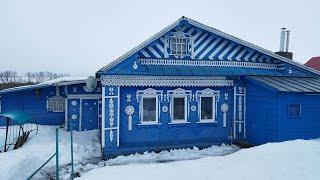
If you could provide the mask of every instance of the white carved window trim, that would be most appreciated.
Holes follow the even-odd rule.
[[[171,106],[172,110],[170,111],[173,113],[170,113],[171,118],[171,122],[172,124],[185,123],[187,122],[187,105],[188,107],[187,103],[188,105],[187,96],[185,95],[173,95],[171,101]],[[176,98],[183,98],[184,100],[184,119],[174,119],[174,99]]]
[[[50,112],[64,112],[65,110],[65,98],[64,98],[60,96],[53,96],[55,97],[48,98],[47,101],[47,111]]]
[[[163,99],[163,91],[159,90],[156,90],[152,88],[147,88],[149,89],[141,90],[137,90],[136,95],[137,101],[139,104],[139,125],[153,125],[162,124],[159,122],[160,112],[160,103]],[[149,122],[143,121],[143,99],[146,98],[156,98],[156,121],[154,122]]]
[[[168,90],[167,92],[167,96],[170,100],[170,116],[171,122],[168,124],[175,124],[190,123],[188,122],[190,110],[190,104],[192,91],[190,90],[185,90],[181,88],[178,88],[174,90]],[[184,107],[184,115],[185,119],[183,120],[173,119],[174,114],[174,98],[184,98],[185,102]]]
[[[178,32],[174,32],[167,36],[166,35],[164,48],[165,50],[165,58],[168,58],[170,54],[172,56],[179,59],[187,56],[191,56],[189,57],[193,58],[193,40],[190,34],[186,33],[185,33],[182,31],[176,31]],[[179,43],[177,43],[181,45],[181,49],[179,50],[182,50],[182,45],[184,44],[185,49],[185,53],[179,52],[181,53],[174,53],[173,50],[173,40],[179,41]],[[185,43],[180,42],[180,41],[184,41],[185,39]]]
[[[215,96],[209,95],[202,95],[200,96],[199,105],[199,113],[200,111],[199,119],[201,123],[205,123],[216,122],[215,118],[216,114],[216,100]],[[207,97],[212,98],[212,119],[202,119],[202,99],[203,97]]]
[[[158,96],[156,95],[145,95],[142,97],[141,104],[141,124],[147,125],[150,124],[157,124],[159,123],[159,119],[158,115],[159,111],[158,100]],[[144,112],[143,105],[144,99],[148,99],[149,98],[155,98],[156,100],[156,115],[155,113],[156,120],[154,121],[145,121],[143,117],[145,116],[143,116]]]
[[[220,92],[219,91],[215,91],[211,89],[208,88],[200,91],[196,91],[196,96],[198,103],[198,114],[199,122],[197,123],[217,123],[216,119],[217,115],[217,103],[219,100],[219,96]],[[213,106],[212,113],[213,111],[212,119],[202,119],[201,116],[201,106],[202,108],[201,101],[202,97],[209,97],[213,98],[212,105]]]

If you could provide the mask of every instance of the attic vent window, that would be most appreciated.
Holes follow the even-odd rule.
[[[183,31],[179,30],[178,31],[169,33],[165,38],[164,50],[164,56],[165,58],[169,58],[184,59],[184,58],[191,59],[193,58],[193,40],[191,36],[191,34],[185,33]]]
[[[59,96],[54,96],[56,97],[48,98],[47,103],[47,110],[50,112],[64,112],[65,108],[65,99],[63,97]]]
[[[189,39],[182,37],[172,37],[171,40],[171,54],[175,56],[181,57],[187,55],[187,40]]]

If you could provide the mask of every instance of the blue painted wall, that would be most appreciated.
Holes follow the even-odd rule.
[[[320,94],[291,93],[280,93],[279,112],[279,139],[280,141],[296,139],[306,139],[319,138],[320,136]],[[291,104],[301,104],[301,117],[296,118],[289,117],[288,112],[288,106]]]
[[[2,112],[7,112],[22,111],[29,114],[36,120],[38,124],[53,125],[61,125],[64,121],[64,112],[47,112],[47,99],[56,95],[56,89],[52,86],[48,87],[40,88],[40,95],[35,95],[35,89],[30,89],[24,90],[5,93],[1,94]],[[64,88],[60,87],[59,91],[61,95],[64,95]]]
[[[216,119],[217,123],[199,123],[198,110],[197,102],[194,101],[190,102],[190,106],[196,105],[197,109],[196,111],[190,111],[190,115],[188,121],[190,123],[182,124],[171,124],[170,115],[170,111],[166,112],[161,111],[162,107],[167,105],[170,109],[170,102],[162,102],[159,109],[161,112],[159,122],[162,124],[152,125],[139,125],[139,105],[136,99],[136,94],[137,90],[144,90],[148,87],[127,87],[125,88],[121,87],[120,92],[120,143],[120,148],[115,147],[116,140],[110,143],[109,131],[106,131],[106,137],[105,139],[106,147],[104,151],[105,156],[112,156],[137,152],[151,151],[153,150],[175,148],[190,147],[194,146],[205,147],[213,144],[230,143],[231,130],[233,113],[233,87],[216,87],[211,89],[220,91],[220,97],[217,106],[217,114]],[[131,105],[136,109],[133,115],[132,130],[128,130],[128,117],[125,112],[125,108],[129,105]],[[229,105],[229,109],[227,113],[227,123],[226,127],[223,127],[223,114],[220,109],[222,103],[226,103]],[[106,105],[106,128],[110,122],[109,123],[108,117],[109,104],[107,100]],[[168,90],[173,90],[177,88],[153,88],[157,90],[163,90],[164,94],[166,94]],[[202,90],[206,88],[183,88],[184,90],[193,90],[193,94],[197,90]],[[131,94],[131,101],[127,102],[127,94]],[[229,93],[227,101],[224,96],[225,93]],[[116,131],[114,131],[114,140],[116,137]],[[117,106],[116,100],[114,105]],[[116,123],[113,127],[117,127]]]
[[[252,81],[247,81],[247,103],[246,107],[247,111],[246,121],[247,133],[247,141],[255,145],[257,145],[269,142],[273,142],[278,140],[278,99],[279,93],[271,89],[267,89],[267,87],[263,87],[263,85]]]
[[[269,142],[276,142],[297,139],[305,139],[320,138],[320,94],[291,93],[289,92],[279,92],[274,89],[252,80],[247,81],[247,141],[255,145],[257,145]],[[288,106],[291,104],[301,104],[301,116],[297,118],[288,117]]]

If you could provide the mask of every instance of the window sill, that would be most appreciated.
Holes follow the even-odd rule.
[[[200,121],[195,123],[202,124],[216,124],[219,122],[215,121]]]
[[[172,125],[186,124],[190,124],[192,122],[183,121],[181,122],[171,122],[167,124]]]
[[[161,123],[141,123],[137,124],[140,126],[144,126],[157,125],[161,125]]]

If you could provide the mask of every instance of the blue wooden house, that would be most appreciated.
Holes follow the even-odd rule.
[[[96,89],[92,92],[80,91],[74,91],[73,87],[83,90],[85,86],[84,82],[73,82],[57,84],[47,92],[52,92],[56,89],[55,97],[60,97],[63,93],[64,105],[64,111],[59,114],[61,121],[51,120],[58,124],[73,119],[73,125],[77,130],[101,129],[101,141],[103,157],[108,158],[122,154],[176,148],[193,147],[191,146],[206,147],[214,144],[229,143],[236,140],[248,142],[255,145],[300,138],[307,139],[320,137],[320,101],[320,72],[307,67],[287,58],[286,52],[275,53],[185,17],[182,17],[136,47],[98,71],[95,76],[99,81]],[[54,95],[43,94],[45,100],[41,103],[25,102],[31,106],[41,106],[46,111],[46,101]],[[6,103],[5,97],[8,93],[3,92],[1,96],[2,105]],[[51,113],[45,113],[46,119],[57,119]],[[97,103],[96,107],[86,105]]]

